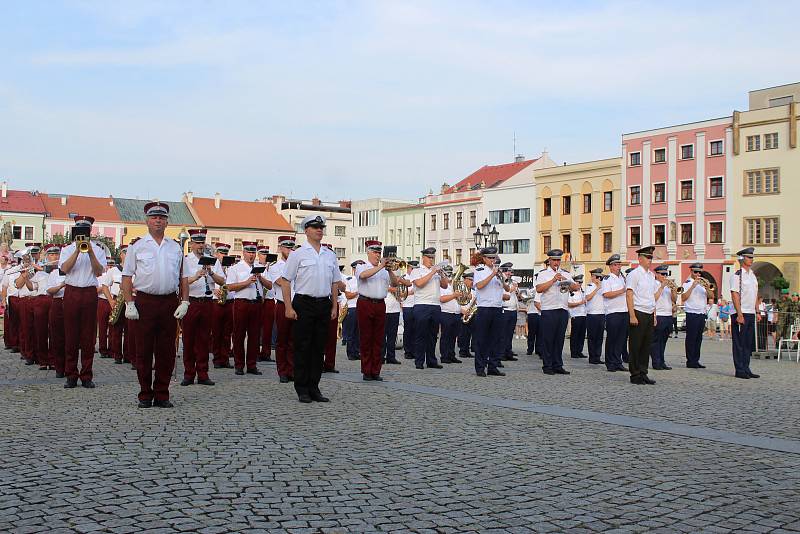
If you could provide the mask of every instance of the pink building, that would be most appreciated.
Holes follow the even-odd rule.
[[[696,261],[704,264],[706,276],[717,288],[722,287],[722,296],[727,295],[727,275],[732,265],[727,214],[731,212],[732,199],[728,192],[728,169],[732,169],[732,118],[727,117],[623,135],[621,188],[624,199],[620,225],[624,230],[621,254],[632,262],[636,261],[636,249],[648,245],[656,246],[655,264],[666,263],[671,266],[671,276],[678,282],[689,277],[689,266]]]

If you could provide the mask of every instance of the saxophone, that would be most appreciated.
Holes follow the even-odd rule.
[[[220,289],[220,295],[216,302],[219,305],[225,305],[227,301],[228,295],[228,288],[226,284],[223,284]]]
[[[109,316],[108,323],[111,325],[115,325],[118,321],[122,314],[126,303],[121,291],[116,298],[115,305],[111,312]]]
[[[348,308],[346,304],[339,306],[339,311],[337,325],[337,339],[341,339],[342,335],[343,323],[348,313]]]
[[[462,323],[466,324],[470,322],[477,311],[477,300],[474,300],[467,310],[467,312],[463,314],[462,319]]]

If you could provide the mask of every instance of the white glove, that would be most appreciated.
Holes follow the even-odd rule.
[[[183,318],[187,313],[190,305],[189,301],[182,301],[176,309],[174,313],[174,317],[179,320]]]
[[[126,302],[125,317],[130,320],[139,320],[139,315],[138,311],[134,302]]]

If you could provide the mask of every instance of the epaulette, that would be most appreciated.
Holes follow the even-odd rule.
[[[346,280],[350,281],[349,280],[353,279],[353,276],[348,276],[347,275]]]
[[[740,268],[739,270],[735,271],[735,273],[734,274],[738,276],[742,276],[741,275],[742,272]]]
[[[475,269],[476,271],[480,271],[484,270],[484,267],[482,266],[480,266]]]
[[[604,280],[608,280],[606,279],[610,278],[610,275],[604,275],[602,279]]]

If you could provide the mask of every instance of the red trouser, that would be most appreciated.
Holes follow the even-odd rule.
[[[123,327],[123,335],[124,339],[123,344],[123,360],[131,363],[136,368],[138,360],[136,344],[136,336],[135,331],[136,321],[127,320],[124,316],[119,320],[124,322]]]
[[[63,375],[65,371],[65,357],[64,346],[65,342],[64,325],[63,298],[53,298],[50,305],[48,321],[50,337],[49,350],[49,355],[50,365],[54,366],[57,373]]]
[[[331,320],[328,327],[328,335],[325,348],[324,367],[327,370],[331,370],[335,368],[336,345],[338,329],[338,317]]]
[[[109,334],[110,326],[108,321],[111,311],[110,304],[107,299],[98,298],[97,305],[97,315],[98,345],[99,345],[98,352],[102,355],[107,355],[110,353],[109,346]]]
[[[271,356],[273,323],[275,318],[275,301],[272,299],[265,299],[262,311],[262,330],[260,355],[267,357]]]
[[[380,374],[382,363],[381,349],[385,336],[385,303],[383,299],[370,299],[363,297],[358,298],[357,313],[360,341],[361,369],[363,374],[374,376]]]
[[[293,377],[294,373],[294,347],[292,333],[292,328],[295,322],[286,318],[285,313],[285,304],[281,301],[276,300],[275,309],[275,318],[277,330],[276,351],[276,365],[278,375],[282,377]]]
[[[137,370],[140,387],[139,400],[168,400],[170,378],[175,365],[176,349],[177,321],[173,315],[178,304],[177,294],[172,293],[165,295],[152,295],[138,291],[135,301],[139,316],[135,328],[137,355]]]
[[[35,352],[34,348],[35,342],[35,329],[33,309],[33,296],[29,296],[20,299],[22,312],[21,316],[20,350],[26,360],[35,360]]]
[[[53,365],[52,364],[48,351],[49,325],[49,313],[52,297],[48,295],[38,295],[32,299],[33,316],[35,335],[35,361],[41,366]]]
[[[184,370],[184,378],[193,381],[196,375],[199,380],[207,380],[209,367],[209,332],[211,324],[211,317],[214,305],[211,299],[190,298],[190,305],[187,313],[182,321],[183,354]]]
[[[122,360],[123,356],[123,336],[125,328],[124,326],[126,320],[124,316],[124,308],[123,311],[115,324],[110,326],[109,339],[109,354],[116,360]]]
[[[255,369],[257,365],[257,360],[259,349],[261,321],[261,310],[263,303],[241,299],[235,299],[233,306],[233,340],[234,366],[239,369],[245,368],[245,337],[247,337],[246,358],[247,369]]]
[[[231,356],[231,349],[233,325],[233,302],[229,301],[222,305],[217,304],[215,300],[212,315],[213,344],[212,351],[214,358],[214,364],[219,365],[228,364]]]
[[[75,380],[79,379],[78,366],[78,353],[80,348],[80,359],[81,363],[80,378],[83,382],[92,380],[92,370],[96,332],[97,298],[97,292],[95,287],[78,287],[66,285],[63,301],[65,344],[65,373],[68,379]]]
[[[21,317],[20,302],[20,297],[12,296],[8,298],[9,303],[5,311],[4,322],[4,341],[6,349],[14,348],[19,349],[20,334],[20,321]]]

